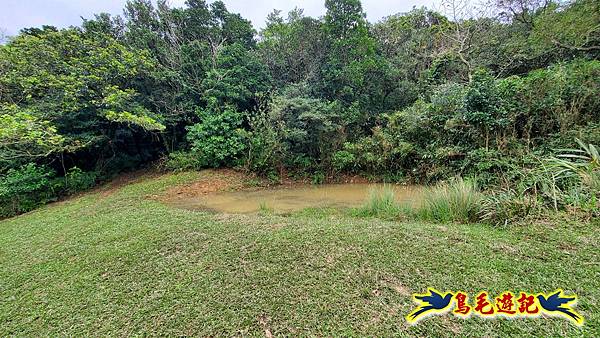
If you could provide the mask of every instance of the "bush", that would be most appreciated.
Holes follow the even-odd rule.
[[[464,180],[459,178],[447,183],[440,184],[433,188],[428,189],[424,193],[422,205],[418,211],[420,217],[427,220],[442,222],[453,222],[466,223],[479,221],[479,217],[481,209],[481,203],[483,199],[483,195],[478,190],[476,184],[471,181]]]
[[[286,154],[286,147],[283,141],[285,131],[283,122],[272,114],[262,112],[254,117],[249,119],[250,130],[244,133],[247,149],[244,153],[243,158],[246,170],[251,171],[270,178],[275,178],[282,170],[284,158]]]
[[[275,96],[270,107],[272,120],[281,122],[281,141],[285,144],[281,147],[286,150],[285,159],[285,166],[297,170],[313,171],[312,170],[329,172],[332,168],[332,158],[336,151],[340,149],[346,138],[343,118],[345,113],[338,102],[330,102],[305,96],[300,93],[287,92],[283,95]]]
[[[571,191],[575,191],[576,196],[572,196],[572,200],[577,202],[578,205],[595,204],[600,197],[600,153],[597,146],[591,144],[587,144],[576,138],[576,140],[581,149],[568,149],[562,154],[555,158],[550,159],[551,168],[554,172],[553,174],[556,180],[571,182],[577,182],[580,187],[572,187]],[[584,196],[588,196],[586,203],[585,199]],[[597,204],[596,208],[600,208]]]
[[[17,169],[10,169],[7,174],[0,178],[0,217],[10,217],[30,211],[40,206],[57,198],[56,188],[53,184],[54,171],[44,166],[39,166],[31,163]]]
[[[590,215],[597,217],[600,216],[600,197],[595,192],[591,192],[586,189],[582,189],[581,187],[576,186],[565,192],[563,199],[565,203],[568,207],[568,210],[571,211],[581,212],[585,214]]]
[[[468,152],[463,162],[463,171],[466,175],[477,176],[478,182],[482,188],[497,185],[499,184],[503,174],[507,172],[510,168],[510,162],[511,158],[504,157],[497,149],[490,149],[480,148]]]
[[[84,172],[80,169],[76,167],[72,167],[67,173],[64,178],[65,192],[68,194],[72,194],[78,192],[87,190],[91,188],[95,185],[98,176],[98,172]]]
[[[95,185],[98,176],[97,172],[85,172],[76,167],[71,168],[64,177],[55,177],[55,171],[45,166],[40,166],[30,163],[22,167],[9,170],[6,175],[0,178],[0,217],[10,217],[24,213],[35,209],[49,202],[55,201],[61,196],[71,194],[89,189]]]
[[[353,172],[355,168],[356,162],[356,158],[354,154],[346,150],[342,150],[337,152],[333,155],[332,161],[332,165],[335,170],[342,172],[344,171],[349,172]]]
[[[190,152],[176,151],[177,152],[170,153],[163,163],[165,169],[172,171],[177,171],[196,170],[202,168],[202,163],[199,159],[198,155]]]
[[[191,145],[192,154],[195,154],[198,162],[202,167],[216,167],[233,165],[245,148],[243,132],[241,128],[243,119],[242,114],[234,110],[230,107],[225,107],[223,110],[213,107],[198,112],[201,122],[188,128],[188,133],[187,138]]]
[[[344,170],[354,172],[391,176],[408,171],[416,162],[419,157],[413,144],[406,142],[399,137],[400,134],[396,128],[384,128],[378,127],[373,129],[373,136],[362,138],[353,143],[348,142],[344,144],[344,150],[337,152],[333,158],[334,167],[339,170]]]
[[[600,192],[600,153],[595,145],[591,144],[586,144],[577,138],[577,141],[581,149],[566,149],[568,153],[559,155],[559,158],[553,159],[554,166],[556,171],[556,177],[563,178],[577,177],[581,182],[582,186],[588,188],[592,193],[596,193]]]

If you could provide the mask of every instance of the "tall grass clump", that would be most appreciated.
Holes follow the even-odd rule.
[[[374,188],[369,191],[369,195],[364,205],[354,211],[356,216],[369,217],[392,218],[398,217],[402,213],[403,209],[397,202],[393,188],[387,185],[381,188]]]
[[[550,168],[553,172],[554,179],[560,183],[563,188],[563,202],[567,208],[585,212],[595,217],[600,216],[600,152],[595,145],[576,139],[580,149],[562,149],[563,153],[549,160]]]
[[[580,149],[564,149],[565,152],[552,160],[553,165],[555,172],[557,178],[562,179],[576,178],[580,181],[582,186],[587,189],[593,194],[600,195],[600,153],[597,147],[592,144],[587,144],[576,138],[576,142],[580,145]]]
[[[265,201],[261,201],[259,204],[259,213],[265,215],[272,214],[274,211],[274,209],[268,206],[267,202]]]
[[[524,193],[520,193],[512,189],[507,189],[490,193],[484,198],[480,212],[480,219],[492,225],[503,226],[515,223],[541,211],[542,207],[536,195]]]
[[[458,178],[447,183],[443,183],[431,188],[426,189],[423,194],[423,199],[422,204],[418,211],[418,215],[422,218],[426,220],[441,222],[451,222],[466,223],[479,221],[479,217],[483,199],[483,194],[478,190],[477,186],[474,182]]]

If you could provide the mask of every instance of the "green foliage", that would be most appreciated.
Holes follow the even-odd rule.
[[[377,41],[382,54],[391,65],[388,75],[385,79],[388,92],[385,105],[391,109],[403,109],[412,104],[417,100],[420,93],[425,91],[427,84],[425,80],[435,59],[430,56],[440,49],[444,41],[441,33],[447,20],[443,15],[424,8],[415,8],[408,13],[396,14],[385,18],[373,26],[373,35]]]
[[[600,61],[591,61],[577,60],[569,63],[556,65],[548,69],[534,71],[522,78],[521,83],[513,82],[511,86],[516,86],[513,95],[506,96],[505,100],[510,102],[514,112],[518,114],[512,118],[520,123],[515,131],[529,142],[536,138],[542,138],[557,132],[563,133],[574,128],[583,122],[592,121],[598,121],[598,109],[600,109],[600,101],[597,94],[600,89]]]
[[[318,87],[321,92],[319,95],[333,101],[339,101],[345,106],[350,106],[357,102],[364,113],[373,112],[374,106],[381,102],[384,95],[382,82],[374,79],[385,77],[385,60],[377,54],[377,47],[375,39],[370,34],[360,0],[325,0],[326,14],[324,19],[323,28],[328,49],[321,67]],[[361,124],[372,124],[371,116],[363,114],[359,120],[354,122]]]
[[[55,200],[57,195],[53,185],[54,171],[46,167],[30,163],[17,169],[11,169],[4,175],[0,177],[0,217],[10,217],[22,213],[30,211],[50,201]]]
[[[600,18],[600,8],[597,1],[591,0],[566,1],[562,6],[554,4],[533,19],[533,29],[529,41],[532,45],[535,51],[540,54],[553,54],[557,57],[564,57],[570,55],[594,55],[598,56],[600,52]]]
[[[43,121],[30,114],[19,111],[16,106],[11,106],[0,110],[0,112],[8,112],[0,115],[0,172],[4,171],[3,169],[19,163],[49,156],[54,153],[59,152],[65,149],[65,138],[57,132],[56,128],[47,121]]]
[[[103,113],[106,119],[112,122],[121,123],[131,126],[137,126],[147,131],[163,131],[167,128],[159,122],[156,117],[151,117],[150,111],[143,107],[136,100],[137,93],[131,89],[122,90],[115,86],[111,86],[106,89],[105,96],[102,101]]]
[[[297,170],[330,170],[332,158],[335,153],[341,146],[345,139],[343,113],[339,104],[335,102],[327,102],[322,100],[306,97],[299,93],[294,93],[292,89],[290,93],[274,97],[269,109],[269,120],[272,124],[269,131],[265,126],[256,125],[255,135],[262,135],[259,137],[270,137],[270,149],[277,151],[272,155],[282,159],[284,164]],[[280,156],[279,152],[286,152]]]
[[[341,127],[339,109],[335,104],[327,103],[314,99],[299,97],[283,97],[275,99],[272,109],[277,114],[286,122],[286,142],[293,153],[304,155],[321,162],[327,162],[336,146],[344,136],[341,132]]]
[[[285,132],[285,124],[270,112],[266,113],[263,112],[250,119],[250,131],[245,131],[244,136],[247,148],[243,156],[245,169],[262,175],[274,179],[283,168],[284,157],[286,153],[286,146],[284,142]]]
[[[480,148],[468,152],[463,162],[463,172],[466,176],[473,177],[477,177],[478,184],[483,188],[491,188],[500,186],[504,186],[508,182],[514,182],[522,172],[522,167],[519,166],[521,159],[506,156],[500,151],[496,149],[490,149]]]
[[[586,144],[577,138],[576,140],[581,149],[574,149],[562,150],[566,152],[551,160],[554,168],[556,178],[562,180],[576,178],[587,191],[595,198],[600,197],[600,154],[597,147],[592,144]]]
[[[258,52],[262,61],[268,68],[277,88],[282,88],[290,84],[306,81],[310,83],[318,82],[317,75],[326,54],[325,41],[325,36],[321,26],[322,24],[320,20],[304,16],[302,9],[295,9],[289,13],[287,20],[282,19],[279,11],[275,11],[267,17],[266,27],[261,31]]]
[[[342,150],[337,152],[333,156],[332,161],[332,165],[335,170],[342,172],[351,172],[355,171],[355,166],[357,162],[356,156],[351,152],[347,150]]]
[[[0,217],[9,217],[30,211],[42,205],[52,201],[56,201],[59,197],[70,194],[87,190],[93,187],[96,183],[98,176],[97,172],[85,172],[76,167],[69,169],[64,177],[56,177],[56,172],[52,169],[46,166],[37,165],[33,163],[30,163],[21,167],[8,170],[5,175],[0,177]]]
[[[64,193],[71,194],[87,190],[91,188],[95,185],[98,178],[98,172],[85,172],[77,167],[73,167],[69,169],[64,178]]]
[[[197,111],[201,122],[189,127],[187,137],[191,145],[191,149],[197,158],[198,163],[203,167],[215,167],[226,166],[234,164],[246,147],[242,130],[242,114],[229,107],[225,107],[222,111],[217,108],[213,108]]]
[[[554,149],[566,147],[575,136],[590,144],[600,143],[600,40],[598,1],[498,1],[491,4],[499,15],[483,17],[467,11],[478,8],[467,2],[447,15],[423,8],[389,16],[374,24],[368,23],[360,0],[325,0],[326,14],[321,18],[306,17],[301,9],[293,9],[285,19],[278,10],[270,14],[258,40],[253,25],[239,14],[231,13],[221,1],[188,0],[183,7],[171,8],[165,1],[129,0],[122,17],[100,14],[84,21],[81,27],[59,29],[49,26],[25,29],[0,47],[0,175],[32,163],[54,167],[79,167],[91,171],[66,173],[65,182],[82,180],[73,187],[63,186],[61,191],[71,193],[92,185],[92,175],[104,176],[136,168],[163,157],[167,168],[181,170],[238,165],[276,181],[287,174],[319,182],[346,172],[391,180],[433,183],[456,176],[477,178],[482,189],[509,191],[496,197],[510,211],[489,218],[511,220],[524,212],[512,212],[511,199],[519,206],[531,198],[543,209],[587,208],[597,197],[597,173],[556,178],[541,159],[555,155]],[[565,161],[562,168],[584,163]]]
[[[493,134],[499,134],[511,123],[502,104],[502,98],[493,77],[487,71],[479,71],[474,75],[472,80],[465,95],[465,121],[476,130],[476,139],[485,140],[484,147],[489,149],[490,137]]]
[[[320,171],[317,171],[312,174],[311,182],[313,185],[317,185],[325,183],[326,176],[324,172]]]
[[[59,30],[46,27],[40,30],[25,31],[0,49],[0,101],[4,123],[11,131],[2,130],[2,139],[10,138],[9,144],[3,147],[2,154],[18,158],[13,168],[26,161],[36,160],[41,163],[49,163],[69,152],[75,160],[75,165],[102,168],[102,159],[130,152],[129,147],[134,143],[140,151],[139,144],[149,131],[164,131],[159,114],[152,114],[140,97],[139,79],[147,75],[154,65],[145,51],[132,49],[113,38],[102,34],[84,34],[81,30],[74,28]]]
[[[256,96],[269,90],[271,80],[264,65],[260,63],[256,56],[248,51],[241,44],[232,44],[219,49],[215,59],[214,67],[206,73],[206,76],[202,83],[203,95],[208,98],[208,105],[214,104],[210,100],[216,99],[219,105],[234,105],[240,111],[252,110],[256,105]]]
[[[125,24],[122,40],[138,49],[148,51],[156,66],[142,82],[146,89],[144,100],[150,103],[156,112],[160,112],[167,124],[168,133],[163,136],[170,152],[184,143],[186,131],[185,127],[196,122],[195,110],[205,109],[213,98],[217,98],[219,102],[235,105],[239,111],[254,110],[256,92],[265,91],[270,88],[270,80],[264,66],[258,61],[254,52],[256,44],[254,37],[255,31],[250,22],[238,14],[229,12],[222,1],[217,1],[210,4],[205,1],[188,1],[183,8],[170,8],[166,2],[159,1],[156,6],[151,2],[144,0],[132,0],[127,3],[125,10]]]
[[[163,165],[164,169],[176,172],[191,170],[197,170],[203,168],[203,163],[199,160],[199,156],[194,153],[183,151],[176,151],[168,154],[168,157],[164,161]]]

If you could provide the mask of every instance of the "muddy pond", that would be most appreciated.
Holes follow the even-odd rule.
[[[234,214],[258,212],[262,209],[267,209],[276,213],[287,213],[302,210],[308,208],[340,208],[357,207],[365,203],[370,194],[379,192],[386,187],[392,188],[396,199],[400,203],[405,203],[413,205],[419,201],[421,188],[416,186],[409,186],[374,184],[331,184],[329,185],[321,185],[252,190],[217,192],[199,196],[183,197],[169,201],[170,205],[180,208],[191,210],[200,210]]]

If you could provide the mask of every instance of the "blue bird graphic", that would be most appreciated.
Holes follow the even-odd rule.
[[[576,302],[577,298],[574,296],[566,297],[563,292],[563,290],[558,290],[550,296],[546,296],[542,294],[537,295],[537,298],[541,306],[548,314],[555,315],[561,315],[573,320],[576,324],[581,325],[583,322],[583,317],[577,313],[571,308],[570,304]]]
[[[406,317],[410,323],[415,323],[429,314],[434,313],[441,313],[449,309],[453,298],[453,294],[449,292],[444,295],[432,288],[428,288],[428,294],[414,295],[414,299],[421,304],[415,310]]]

